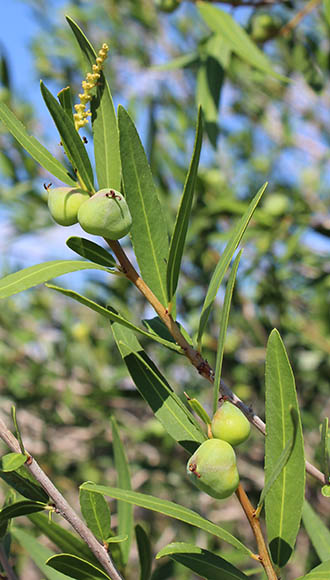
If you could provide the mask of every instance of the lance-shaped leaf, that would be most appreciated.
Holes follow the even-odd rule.
[[[43,514],[37,513],[32,513],[28,517],[37,529],[43,533],[47,537],[63,552],[70,553],[84,558],[98,565],[98,561],[90,550],[85,542],[84,542],[70,531],[64,528]]]
[[[225,76],[224,68],[220,64],[212,55],[207,55],[200,60],[197,76],[196,99],[197,105],[202,107],[205,130],[213,147],[216,148],[219,130],[218,123],[220,96]]]
[[[136,257],[143,278],[162,304],[167,306],[166,277],[166,261],[168,253],[168,241],[167,228],[162,209],[145,152],[133,122],[124,108],[120,106],[118,110],[118,117],[120,140],[120,150],[125,197],[129,207],[133,222],[130,233],[132,240]]]
[[[275,72],[268,58],[256,45],[245,31],[234,19],[229,13],[222,10],[205,2],[198,2],[198,6],[201,16],[212,31],[222,36],[228,47],[233,52],[243,60],[247,62],[252,66],[283,81],[288,81],[287,78]]]
[[[101,497],[97,494],[81,488],[79,496],[81,511],[88,527],[93,532],[94,536],[104,543],[110,534],[110,527],[111,517],[109,505],[101,495]]]
[[[0,461],[0,469],[4,472],[9,472],[14,471],[23,465],[27,460],[27,455],[20,453],[11,452],[3,456],[2,457]]]
[[[192,205],[194,191],[196,182],[202,142],[202,113],[201,108],[199,108],[194,148],[184,187],[183,194],[180,203],[172,236],[169,251],[166,276],[167,276],[167,296],[169,303],[176,292],[185,242]]]
[[[295,444],[295,441],[299,424],[299,418],[296,409],[290,407],[290,412],[293,425],[293,431],[292,435],[288,440],[285,447],[279,457],[275,464],[272,472],[267,479],[266,485],[264,487],[261,493],[257,508],[256,513],[259,514],[262,508],[265,498],[272,486],[275,482],[281,473],[290,458],[293,449]]]
[[[215,376],[214,380],[213,411],[215,413],[218,406],[219,392],[221,377],[222,366],[226,336],[228,323],[233,291],[242,250],[241,250],[236,257],[230,274],[226,288],[223,306],[222,308],[220,324],[220,331],[218,341],[216,361]]]
[[[149,495],[131,491],[127,491],[112,487],[99,485],[92,485],[88,483],[83,483],[82,488],[90,489],[114,499],[122,500],[133,504],[168,516],[186,523],[203,530],[213,535],[222,539],[236,548],[243,551],[251,556],[251,551],[232,535],[223,528],[213,523],[202,517],[197,513],[187,508],[176,503]]]
[[[237,568],[227,561],[219,556],[209,551],[194,545],[182,542],[176,542],[168,545],[159,551],[156,557],[158,559],[162,557],[167,556],[183,565],[202,577],[206,580],[247,580],[247,576]]]
[[[306,575],[298,578],[295,580],[328,580],[330,576],[330,559],[329,559],[313,569]]]
[[[71,90],[70,86],[63,88],[57,95],[60,103],[62,107],[66,113],[73,123],[74,123],[73,110],[73,106]]]
[[[85,560],[82,558],[68,554],[58,554],[51,557],[46,561],[46,565],[63,574],[65,574],[72,578],[79,580],[111,580],[109,576],[98,567]]]
[[[92,241],[87,239],[75,236],[71,236],[66,242],[66,245],[72,250],[79,255],[90,261],[100,264],[109,268],[113,268],[116,267],[116,262],[112,255],[105,249],[99,245]]]
[[[120,439],[118,428],[115,418],[111,416],[112,433],[113,443],[114,459],[117,476],[117,483],[120,488],[126,490],[131,490],[131,481],[128,463],[124,447]],[[124,502],[118,501],[118,531],[119,535],[127,536],[127,541],[124,542],[121,547],[124,565],[126,565],[128,561],[133,532],[133,509],[131,505]]]
[[[53,555],[53,552],[40,543],[31,533],[18,528],[11,528],[11,534],[14,538],[26,551],[37,567],[42,573],[42,577],[48,580],[69,580],[73,577],[70,575],[66,575],[50,568],[45,563],[47,559]]]
[[[47,504],[40,502],[33,501],[29,500],[22,500],[7,506],[0,511],[0,525],[4,521],[17,517],[27,515],[36,512],[42,511],[47,508]]]
[[[103,266],[89,262],[64,260],[54,260],[29,267],[4,277],[0,281],[0,298],[5,298],[45,282],[58,276],[77,271],[88,269],[93,269],[102,270],[111,273],[111,270]]]
[[[102,71],[97,85],[96,94],[92,99],[91,105],[94,148],[96,171],[99,189],[110,187],[120,191],[121,181],[121,170],[119,146],[119,140],[116,116],[110,89]],[[86,66],[86,70],[92,72],[92,67],[96,62],[97,55],[93,47],[80,28],[68,15],[66,18],[76,38],[85,59]]]
[[[24,126],[14,114],[4,103],[0,103],[0,118],[13,136],[35,160],[38,163],[47,171],[64,183],[73,187],[77,186],[77,181],[70,175],[68,171],[43,145],[39,143],[37,139],[29,134]]]
[[[46,284],[47,287],[68,296],[98,313],[107,318],[112,322],[117,322],[135,332],[140,334],[165,346],[171,350],[178,352],[182,351],[179,346],[153,333],[149,333],[133,324],[124,318],[108,305],[108,307],[104,307],[72,290],[56,286],[52,284]]]
[[[152,553],[150,539],[143,527],[138,524],[135,527],[135,531],[138,551],[140,564],[140,580],[150,580],[152,564]]]
[[[0,470],[0,477],[9,485],[19,493],[25,497],[31,500],[38,501],[46,503],[49,501],[49,497],[39,484],[35,481],[32,475],[28,472],[24,466],[23,466],[12,472],[4,472]]]
[[[82,186],[89,192],[94,192],[93,173],[92,167],[84,144],[75,128],[74,123],[56,99],[47,88],[42,81],[40,82],[41,92],[46,105],[52,117],[60,135],[63,146]]]
[[[266,182],[259,190],[251,202],[241,219],[234,228],[231,236],[212,276],[204,302],[199,325],[198,336],[198,343],[201,344],[201,339],[207,323],[213,303],[215,299],[221,283],[237,247],[241,240],[244,233],[255,210],[267,186]]]
[[[173,439],[177,441],[190,452],[194,451],[198,445],[202,443],[206,437],[195,419],[169,385],[158,369],[144,351],[135,336],[127,329],[115,323],[112,327],[113,334],[122,357],[139,392],[149,405],[156,416]]]
[[[294,429],[291,418],[290,406],[297,412],[298,424],[295,442],[290,458],[269,491],[265,499],[266,520],[267,532],[272,558],[276,565],[283,567],[290,557],[295,543],[300,524],[304,496],[305,480],[305,468],[304,449],[302,431],[294,378],[285,348],[278,331],[274,329],[270,335],[267,347],[266,362],[266,422],[267,426],[265,456],[265,486],[272,475],[276,464],[287,443],[293,436]]]
[[[309,537],[318,556],[322,562],[330,560],[330,532],[328,528],[317,513],[313,509],[311,505],[305,500],[303,507],[302,516],[304,526]]]

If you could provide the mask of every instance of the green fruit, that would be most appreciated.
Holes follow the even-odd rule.
[[[174,11],[180,4],[179,0],[155,0],[156,6],[159,10],[165,12],[170,13]]]
[[[78,214],[78,220],[82,228],[87,232],[91,234],[97,235],[114,240],[124,237],[129,231],[131,227],[132,221],[128,206],[124,197],[118,192],[112,189],[107,188],[101,190],[94,195],[84,204],[80,208]]]
[[[247,439],[250,433],[250,423],[243,413],[238,408],[228,401],[225,401],[216,412],[211,422],[212,433],[215,438],[225,441],[234,446],[238,445]]]
[[[79,209],[89,198],[89,193],[79,188],[61,187],[48,190],[48,206],[53,219],[59,224],[65,226],[69,226],[78,222],[77,214]]]
[[[196,486],[205,492],[209,495],[218,499],[223,499],[230,496],[236,489],[239,483],[239,475],[237,469],[235,452],[229,443],[218,439],[208,439],[198,448],[189,460],[187,464],[187,472]]]

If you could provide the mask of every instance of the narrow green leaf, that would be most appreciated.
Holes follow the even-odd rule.
[[[199,59],[199,54],[197,51],[193,51],[193,52],[180,56],[166,63],[161,64],[151,67],[151,70],[156,71],[165,71],[179,69],[187,67],[196,63]]]
[[[212,306],[224,276],[230,263],[234,253],[238,246],[254,212],[267,186],[266,182],[259,190],[251,202],[243,216],[234,228],[231,236],[212,276],[204,302],[199,325],[198,336],[198,343],[201,344],[201,339],[207,323]]]
[[[12,504],[4,508],[0,512],[0,523],[6,520],[21,516],[27,515],[36,512],[42,511],[47,508],[47,504],[41,502],[37,502],[29,500],[22,500],[24,501],[19,501]]]
[[[11,533],[14,538],[26,551],[35,564],[40,570],[45,578],[48,580],[66,580],[72,577],[63,574],[60,572],[53,570],[46,565],[46,560],[53,555],[53,552],[40,543],[31,533],[15,527],[16,528],[11,528]]]
[[[302,431],[294,378],[285,348],[278,331],[274,329],[270,335],[267,347],[266,362],[266,422],[267,426],[265,458],[265,486],[271,477],[279,457],[293,435],[293,427],[290,412],[290,406],[295,409],[298,417],[298,427],[294,446],[290,458],[266,496],[265,503],[267,532],[272,558],[275,564],[283,567],[291,556],[299,528],[304,498],[305,478],[305,468],[304,449]]]
[[[54,260],[29,267],[9,275],[0,280],[0,298],[5,298],[45,282],[53,278],[72,272],[88,269],[95,269],[110,272],[110,270],[106,267],[88,262],[81,261],[61,260]]]
[[[110,536],[110,537],[106,539],[106,543],[110,544],[114,544],[124,542],[126,542],[128,539],[127,533],[126,535]]]
[[[308,535],[319,558],[323,562],[330,559],[330,532],[327,527],[309,503],[305,500],[303,507],[302,516],[304,526]]]
[[[141,329],[125,319],[109,306],[106,308],[72,290],[59,287],[52,284],[46,284],[47,287],[68,296],[98,313],[107,318],[112,322],[117,322],[131,330],[159,343],[169,348],[178,352],[182,352],[179,346],[166,340],[165,340],[158,336],[147,332]]]
[[[299,419],[298,414],[295,409],[291,407],[290,411],[293,427],[293,431],[292,435],[288,440],[285,447],[278,458],[277,462],[275,464],[272,472],[267,480],[266,484],[263,489],[261,493],[257,508],[260,510],[269,491],[281,473],[290,458],[292,452],[294,447],[298,428],[299,424]]]
[[[330,0],[323,0],[323,6],[324,12],[327,22],[330,28]]]
[[[325,562],[324,562],[310,571],[307,575],[298,578],[295,580],[329,580],[330,574],[330,560],[329,560]]]
[[[321,433],[321,442],[322,464],[322,468],[325,475],[326,481],[329,481],[330,473],[329,474],[330,466],[330,454],[329,449],[330,441],[328,421],[328,417],[325,417],[322,424]]]
[[[27,456],[21,453],[16,453],[12,452],[3,456],[0,460],[0,469],[4,472],[9,472],[14,471],[24,464],[27,460]]]
[[[109,580],[109,576],[99,568],[82,558],[68,554],[57,554],[52,556],[46,561],[46,565],[61,573],[78,580],[102,580],[106,579]]]
[[[232,51],[243,60],[247,62],[252,66],[283,81],[289,81],[286,77],[279,74],[272,68],[272,64],[267,57],[256,45],[245,31],[234,19],[229,13],[222,10],[205,2],[198,2],[198,6],[201,16],[212,31],[222,36],[224,40]]]
[[[96,94],[93,98],[91,104],[95,160],[96,170],[99,189],[110,187],[120,191],[121,183],[121,168],[119,146],[119,139],[116,116],[111,93],[109,86],[102,72],[97,87]],[[93,47],[80,28],[68,15],[66,18],[74,34],[91,73],[93,64],[95,64],[97,55]]]
[[[94,242],[84,238],[73,236],[66,241],[66,245],[72,250],[79,255],[91,261],[109,268],[116,268],[116,262],[112,255],[105,249],[99,245]]]
[[[67,170],[44,146],[39,143],[35,137],[29,135],[23,124],[18,120],[14,114],[4,103],[0,103],[0,118],[13,136],[35,160],[38,163],[47,171],[64,183],[70,186],[77,186],[77,181],[71,176]]]
[[[63,109],[56,99],[47,88],[41,80],[40,84],[42,96],[49,111],[60,134],[62,143],[74,170],[76,171],[78,178],[84,188],[91,193],[95,191],[93,181],[93,172],[91,164],[83,142],[75,128],[74,124],[70,118]]]
[[[137,492],[121,490],[120,489],[107,486],[95,485],[93,486],[88,483],[83,483],[82,487],[98,492],[114,499],[126,501],[133,504],[168,516],[194,526],[222,539],[236,548],[245,552],[251,555],[251,551],[238,540],[223,528],[205,519],[195,512],[185,507],[173,502]]]
[[[84,542],[70,531],[64,528],[45,515],[40,513],[35,513],[27,516],[34,525],[39,530],[55,544],[61,551],[73,554],[84,558],[97,565],[98,561],[85,542]]]
[[[185,393],[187,397],[187,401],[189,405],[192,409],[200,418],[206,425],[210,425],[211,423],[211,419],[206,411],[201,404],[196,398],[192,398],[188,397],[186,393]]]
[[[220,386],[223,359],[229,316],[233,292],[237,271],[242,252],[242,249],[237,255],[233,264],[226,288],[223,306],[221,314],[220,327],[217,350],[215,374],[214,382],[213,407],[213,413],[215,413],[218,407],[219,392]]]
[[[15,428],[15,433],[17,440],[18,440],[22,455],[23,454],[25,454],[25,450],[21,434],[17,419],[16,412],[16,408],[13,404],[11,407],[11,412],[12,418]]]
[[[131,481],[128,463],[124,447],[120,439],[118,428],[115,418],[111,416],[112,436],[113,442],[114,460],[117,476],[117,483],[120,488],[124,490],[131,490]],[[118,513],[118,531],[119,535],[127,535],[127,541],[121,546],[124,566],[128,562],[133,532],[133,507],[125,502],[120,502],[119,500],[117,509]]]
[[[33,478],[26,469],[26,468],[22,466],[13,472],[4,472],[0,470],[0,477],[9,485],[19,493],[25,497],[31,500],[38,501],[46,503],[50,500],[46,493],[41,487]]]
[[[137,524],[135,527],[135,531],[138,551],[140,564],[140,580],[149,580],[151,575],[152,563],[152,553],[150,540],[149,536],[141,525]]]
[[[158,552],[156,559],[166,556],[168,556],[191,570],[195,573],[202,576],[206,580],[246,580],[248,577],[229,562],[217,555],[209,551],[194,545],[182,542],[176,542],[168,545]]]
[[[137,339],[129,330],[115,323],[111,327],[118,347],[130,374],[139,392],[149,405],[157,418],[161,422],[168,433],[177,441],[190,452],[193,452],[199,444],[203,442],[206,438],[199,425],[176,394],[173,391],[165,379],[151,360],[143,350]]]
[[[63,88],[57,95],[60,103],[62,107],[66,113],[73,123],[74,123],[73,110],[73,106],[71,90],[70,86]]]
[[[196,181],[202,142],[202,111],[199,107],[194,147],[193,152],[182,195],[170,244],[166,274],[167,278],[167,294],[168,302],[171,302],[172,298],[175,294],[178,282],[181,264],[188,226],[192,205],[193,197]]]
[[[218,125],[219,107],[220,96],[225,76],[224,69],[214,57],[208,56],[200,60],[197,76],[196,99],[196,104],[202,107],[205,131],[213,147],[216,148],[219,129]]]
[[[167,306],[166,279],[166,262],[168,251],[168,240],[166,224],[149,165],[141,142],[133,122],[124,108],[120,106],[118,110],[118,117],[120,140],[120,149],[125,196],[132,216],[133,222],[130,232],[136,257],[140,268],[142,277],[163,305]]]
[[[110,528],[111,517],[109,505],[102,496],[87,490],[81,488],[79,497],[81,512],[85,520],[88,527],[97,538],[103,543],[110,534],[111,526]]]

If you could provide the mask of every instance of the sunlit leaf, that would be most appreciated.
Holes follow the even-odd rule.
[[[94,193],[93,172],[91,164],[83,142],[75,128],[73,121],[67,114],[56,99],[47,88],[41,80],[40,86],[43,98],[61,137],[61,141],[74,170],[77,174],[79,180],[86,190]]]
[[[88,483],[83,483],[82,487],[93,490],[114,499],[119,499],[156,512],[161,513],[170,517],[181,521],[203,530],[217,537],[222,539],[236,548],[251,555],[251,551],[232,535],[223,528],[205,519],[195,512],[185,507],[173,502],[137,492],[121,490],[113,487],[98,485],[92,485]]]
[[[35,160],[38,163],[47,171],[64,183],[71,186],[77,186],[77,182],[69,173],[66,169],[44,146],[39,143],[35,137],[29,135],[23,124],[18,120],[14,114],[4,103],[0,103],[0,118],[13,136]]]
[[[0,298],[5,298],[45,282],[53,278],[72,272],[89,269],[95,269],[110,272],[109,268],[89,262],[64,260],[53,260],[55,261],[46,262],[29,267],[4,277],[0,281]]]
[[[167,298],[170,303],[176,291],[180,272],[181,264],[188,227],[197,175],[202,142],[202,112],[199,108],[194,147],[192,156],[186,179],[182,196],[180,203],[172,236],[169,251],[166,276],[167,276]]]
[[[132,240],[137,261],[143,278],[148,285],[163,305],[167,306],[166,277],[166,262],[168,251],[168,239],[166,223],[146,155],[140,139],[133,122],[124,108],[120,106],[118,110],[118,117],[120,140],[120,148],[122,169],[125,197],[129,207],[133,222],[130,233]]]
[[[266,362],[266,422],[267,426],[265,460],[265,486],[271,477],[279,457],[289,441],[293,436],[294,429],[290,413],[290,406],[295,409],[298,417],[298,427],[294,445],[290,458],[267,494],[265,502],[267,534],[271,553],[274,563],[280,566],[284,566],[290,557],[295,543],[300,524],[305,488],[305,464],[302,431],[294,378],[285,348],[278,331],[274,329],[270,335],[267,347]]]
[[[96,537],[104,543],[110,533],[110,524],[111,518],[109,505],[101,495],[101,497],[97,494],[81,488],[79,496],[81,512],[85,520],[88,527]]]

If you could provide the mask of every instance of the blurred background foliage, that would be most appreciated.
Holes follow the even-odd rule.
[[[223,4],[272,60],[273,66],[293,82],[285,83],[256,71],[229,52],[219,37],[208,31],[193,2],[168,0],[123,0],[73,1],[58,9],[44,0],[25,0],[43,31],[33,39],[31,47],[35,61],[35,84],[40,77],[57,92],[70,83],[75,95],[79,92],[82,78],[80,55],[63,14],[76,19],[96,48],[109,41],[111,53],[106,70],[115,103],[122,103],[131,111],[143,139],[171,232],[192,149],[198,103],[203,105],[205,133],[199,177],[178,294],[178,319],[194,338],[207,285],[234,223],[246,208],[251,197],[266,180],[270,183],[244,238],[244,250],[236,283],[225,351],[223,379],[263,417],[264,364],[266,340],[272,328],[277,327],[283,337],[294,370],[303,419],[307,458],[319,466],[319,424],[329,413],[330,307],[329,116],[330,25],[322,2],[297,22],[292,19],[307,6],[302,0],[274,1],[239,7]],[[5,301],[0,312],[1,409],[8,419],[11,405],[16,405],[27,448],[38,458],[58,487],[77,505],[77,485],[86,480],[115,485],[109,418],[113,412],[118,421],[129,459],[134,489],[177,501],[226,526],[248,542],[253,539],[235,498],[220,503],[192,489],[185,476],[186,453],[172,442],[135,391],[117,352],[108,323],[96,314],[45,288],[38,288]],[[1,205],[3,236],[2,273],[26,266],[24,251],[11,257],[10,248],[17,240],[40,243],[40,237],[51,231],[54,247],[44,248],[45,259],[62,256],[57,237],[60,228],[51,221],[42,184],[51,180],[1,127],[0,131]],[[111,304],[136,323],[153,315],[140,296],[125,280],[88,275],[80,281],[80,291],[102,304]],[[181,398],[184,392],[197,397],[210,412],[212,404],[212,390],[184,360],[156,344],[143,344]],[[57,137],[41,126],[38,111],[24,101],[24,94],[12,93],[9,62],[3,53],[1,61],[1,99],[9,105],[34,134],[61,158]],[[239,471],[252,501],[256,500],[263,481],[263,440],[256,431],[239,452]],[[202,533],[138,509],[136,515],[152,533],[154,552],[171,540],[210,542]],[[316,554],[303,530],[285,579],[291,580],[319,562]],[[214,364],[223,292],[220,292],[204,341],[204,356]],[[329,506],[315,482],[308,477],[308,496],[325,517],[329,517]],[[192,578],[191,574],[178,565],[166,564],[155,578]],[[238,555],[217,540],[209,544],[235,563]]]

